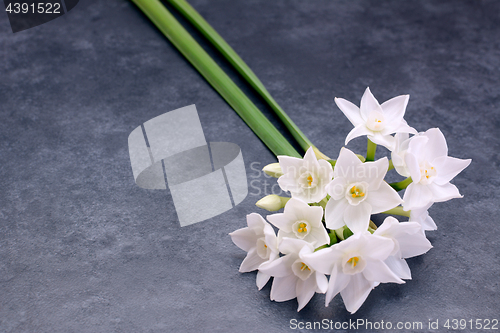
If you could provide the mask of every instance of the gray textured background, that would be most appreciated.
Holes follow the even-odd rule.
[[[403,285],[386,284],[377,287],[355,316],[348,313],[338,297],[325,309],[323,295],[317,295],[298,315],[296,300],[278,304],[269,300],[270,285],[259,292],[255,286],[255,273],[239,274],[238,267],[245,253],[232,244],[228,233],[245,225],[245,215],[253,211],[264,213],[253,205],[273,182],[253,170],[275,161],[274,157],[227,104],[131,2],[119,0],[81,1],[70,13],[46,24],[13,35],[5,13],[0,18],[0,332],[213,332],[288,332],[290,318],[306,321],[319,320],[421,321],[426,325],[429,320],[500,318],[499,276],[500,118],[500,1],[222,1],[192,0],[192,4],[256,72],[280,105],[323,152],[335,158],[351,125],[333,103],[334,95],[358,103],[367,85],[381,102],[400,94],[411,94],[406,120],[419,131],[438,126],[448,139],[450,156],[474,159],[471,165],[453,181],[465,196],[430,208],[439,230],[427,234],[434,247],[425,255],[409,261],[414,279]],[[241,147],[251,184],[249,196],[238,207],[207,221],[180,229],[169,192],[144,190],[134,184],[127,148],[127,137],[134,127],[162,113],[196,103],[207,140],[234,142]],[[364,154],[365,140],[358,138],[348,146]]]

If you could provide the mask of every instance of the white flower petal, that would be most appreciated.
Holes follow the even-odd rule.
[[[253,229],[246,227],[236,230],[229,234],[234,244],[244,251],[248,252],[252,248],[256,246],[257,239],[261,237],[256,234]]]
[[[298,254],[302,249],[305,245],[311,249],[311,253],[314,249],[311,244],[303,240],[291,238],[284,238],[281,243],[279,247],[280,252],[284,254],[294,254],[298,255]]]
[[[383,212],[393,208],[397,206],[403,202],[403,201],[397,192],[389,185],[385,182],[382,182],[378,190],[374,191],[370,191],[368,196],[366,200],[371,206],[372,210],[371,214],[375,214]]]
[[[346,207],[350,206],[346,199],[342,199],[337,201],[330,199],[327,203],[325,210],[325,217],[326,227],[330,229],[337,229],[345,225],[344,220],[344,214]]]
[[[291,268],[291,265],[295,259],[293,256],[284,256],[272,261],[263,263],[262,265],[258,267],[259,271],[263,272],[264,274],[276,277],[284,277],[292,274],[293,276],[293,272]]]
[[[266,261],[268,260],[266,259],[262,259],[257,253],[257,251],[255,247],[250,250],[245,258],[241,264],[239,270],[241,272],[249,272],[258,269],[261,264]]]
[[[326,292],[328,288],[328,280],[325,275],[319,272],[315,272],[314,274],[315,276],[317,288],[316,292],[321,293],[326,293]]]
[[[359,125],[358,125],[351,130],[346,137],[345,141],[345,145],[347,145],[352,139],[365,135],[372,135],[375,133],[374,132],[368,129],[364,123]]]
[[[296,285],[298,278],[293,274],[282,277],[276,277],[274,278],[271,290],[270,299],[279,302],[287,301],[296,297]]]
[[[247,215],[247,224],[249,228],[256,230],[261,230],[268,224],[260,214],[256,213],[252,213]]]
[[[294,222],[291,223],[290,219],[284,214],[286,213],[276,213],[278,214],[273,214],[266,217],[268,221],[280,230],[284,231],[284,232],[288,233],[292,232],[292,230],[291,226]],[[292,200],[294,199],[290,199],[290,201]]]
[[[339,108],[354,126],[356,126],[361,123],[365,123],[361,117],[359,108],[351,102],[341,98],[335,98],[334,100],[336,104]]]
[[[379,260],[371,260],[373,261],[368,261],[362,273],[367,280],[375,282],[388,283],[392,282],[393,283],[404,283],[404,281],[399,278],[383,261]]]
[[[365,121],[368,119],[370,112],[375,111],[382,112],[381,108],[379,103],[373,95],[370,90],[368,86],[362,97],[360,105],[360,110],[361,118]]]
[[[397,240],[399,244],[402,258],[409,258],[421,255],[429,251],[432,247],[430,241],[428,240],[423,232],[418,232],[413,234],[403,234],[398,237]]]
[[[316,241],[315,246],[318,247],[327,244],[329,244],[330,240],[330,239],[326,230],[323,226],[324,225],[319,225],[321,226],[314,227],[306,238],[311,238],[309,239]],[[306,239],[304,240],[311,241],[307,239]]]
[[[375,285],[375,283],[370,281],[366,280],[362,274],[356,274],[351,277],[349,284],[341,291],[341,295],[347,310],[352,314],[356,312],[361,306],[364,302]]]
[[[301,188],[296,179],[299,176],[295,176],[291,173],[289,173],[279,177],[277,181],[278,184],[283,191],[290,191],[291,193],[295,193],[301,190]]]
[[[389,100],[385,102],[381,105],[385,119],[394,119],[398,120],[403,119],[405,112],[409,99],[409,95],[400,95]]]
[[[419,163],[423,161],[424,161],[424,152],[426,151],[429,138],[423,135],[417,135],[419,136],[414,136],[410,139],[406,156],[411,155],[413,155],[416,159],[417,157],[417,165],[421,164]],[[408,165],[408,161],[406,161],[406,157],[405,156],[405,160]],[[413,174],[412,177],[413,179]]]
[[[292,157],[284,155],[279,155],[281,156],[277,156],[281,169],[284,174],[288,173],[292,173],[298,174],[299,171],[303,164],[303,160],[300,158]]]
[[[266,285],[270,278],[270,276],[258,270],[256,280],[256,284],[259,290],[260,290]]]
[[[399,278],[408,280],[411,279],[411,272],[409,267],[405,260],[403,259],[396,258],[395,256],[389,256],[384,262]]]
[[[393,136],[389,135],[384,135],[381,133],[376,132],[372,135],[368,135],[368,138],[374,143],[378,145],[381,145],[385,147],[391,151],[394,150],[395,146],[395,140]]]
[[[372,235],[368,233],[360,235],[360,241],[364,246],[361,255],[371,260],[385,260],[391,253],[394,247],[394,243],[390,238],[383,237],[376,235]]]
[[[412,178],[412,182],[415,183],[419,183],[421,179],[421,175],[420,168],[418,161],[418,157],[415,155],[410,153],[406,153],[405,158],[405,163],[409,173]]]
[[[443,156],[448,156],[448,149],[447,145],[446,140],[442,132],[437,128],[432,128],[427,130],[423,135],[429,139],[429,140],[426,146],[426,149],[422,152],[424,157],[427,161],[432,162],[436,158]]]
[[[427,186],[432,193],[433,197],[432,200],[435,202],[442,202],[447,201],[454,198],[462,198],[462,195],[460,195],[458,188],[454,185],[450,183],[447,183],[443,185],[440,185],[433,183]]]
[[[415,129],[411,127],[405,122],[401,122],[397,127],[394,132],[399,133],[407,133],[416,134],[418,133]]]
[[[403,206],[405,211],[411,210],[417,208],[424,207],[432,201],[433,195],[431,191],[428,186],[417,183],[411,183],[406,189],[403,199],[404,201]]]
[[[340,151],[339,156],[335,165],[334,172],[334,178],[340,177],[345,178],[348,183],[356,179],[356,166],[363,164],[355,154],[350,150],[344,147]]]
[[[325,306],[328,306],[332,299],[348,285],[351,279],[350,275],[343,274],[337,267],[333,267],[329,281],[328,288],[325,298]]]
[[[344,198],[346,189],[347,183],[345,178],[339,176],[339,177],[333,179],[326,187],[327,192],[331,197],[332,200],[339,200],[343,198]]]
[[[316,271],[325,274],[331,274],[332,271],[336,262],[340,261],[342,254],[335,250],[335,246],[319,250],[310,254],[304,255],[300,258],[304,261],[304,263]]]
[[[420,224],[423,230],[435,230],[438,228],[437,227],[433,220],[429,215],[428,210],[432,205],[432,202],[424,207],[420,208],[412,209],[410,215],[410,221],[414,221]]]
[[[389,164],[388,159],[385,157],[372,162],[366,162],[358,166],[356,171],[357,177],[356,181],[360,182],[364,181],[369,184],[369,192],[377,190],[380,186],[387,172]]]
[[[371,205],[366,202],[362,202],[356,206],[349,205],[345,208],[344,215],[344,221],[348,228],[354,233],[358,233],[362,232],[367,231],[369,224],[370,217],[372,209]]]
[[[434,164],[437,170],[437,175],[434,181],[436,184],[443,185],[450,181],[459,173],[463,170],[471,163],[471,159],[467,159],[467,160],[455,158],[447,156],[443,156],[435,159]]]
[[[309,278],[304,281],[298,278],[296,285],[296,290],[298,305],[298,312],[308,303],[315,293],[317,288],[315,276],[313,273]]]

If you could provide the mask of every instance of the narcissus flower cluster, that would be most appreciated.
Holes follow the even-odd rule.
[[[290,192],[291,198],[269,195],[258,201],[257,206],[276,213],[263,217],[255,212],[247,216],[247,227],[231,232],[232,242],[248,253],[240,267],[240,272],[257,271],[257,286],[260,290],[273,277],[270,299],[280,302],[297,298],[299,312],[316,293],[326,293],[325,306],[339,293],[347,310],[354,313],[361,307],[372,289],[382,283],[402,283],[412,277],[405,259],[424,254],[432,247],[424,232],[438,228],[427,211],[435,203],[461,197],[459,190],[450,181],[472,161],[449,157],[445,135],[436,127],[420,133],[406,123],[404,117],[409,95],[398,96],[380,104],[367,87],[359,107],[344,99],[336,98],[335,103],[355,127],[346,137],[345,144],[355,137],[367,135],[368,145],[366,157],[358,155],[343,146],[336,160],[318,159],[312,147],[304,154],[304,159],[278,155],[279,162],[266,166],[263,171],[277,178],[281,190]],[[403,223],[389,215],[378,228],[371,220],[371,216],[380,213],[403,216],[410,219]],[[407,179],[389,184],[384,179],[388,171],[393,169]],[[391,158],[374,159],[377,143],[390,150]],[[399,193],[405,189],[403,198]]]

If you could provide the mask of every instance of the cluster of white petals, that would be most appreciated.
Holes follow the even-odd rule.
[[[283,211],[263,217],[255,213],[247,215],[247,226],[230,234],[234,243],[248,253],[240,267],[240,272],[257,271],[257,285],[260,290],[273,276],[270,299],[280,302],[297,298],[299,312],[316,293],[326,293],[325,302],[326,307],[336,295],[340,294],[347,310],[353,314],[360,308],[372,290],[381,283],[402,283],[411,278],[410,269],[405,259],[424,254],[432,248],[425,231],[438,229],[428,210],[435,203],[461,197],[457,187],[449,182],[472,161],[449,157],[447,144],[442,132],[436,128],[419,133],[403,119],[409,99],[408,95],[397,96],[380,105],[367,87],[359,107],[344,99],[335,98],[335,103],[355,127],[346,137],[345,144],[355,137],[366,135],[370,144],[382,145],[391,151],[391,162],[385,157],[374,161],[374,148],[368,162],[343,146],[336,161],[318,160],[312,147],[308,149],[303,159],[278,155],[279,164],[275,163],[263,168],[267,174],[277,178],[281,190],[290,192],[291,198],[269,195],[258,201],[257,206],[270,211]],[[389,215],[378,228],[371,220],[371,216],[381,213],[410,217],[408,221],[402,222]],[[391,168],[406,179],[398,183],[388,184],[384,179]],[[403,197],[397,192],[406,188]]]

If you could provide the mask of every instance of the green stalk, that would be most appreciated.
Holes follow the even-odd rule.
[[[262,83],[254,73],[232,48],[227,43],[191,5],[184,0],[168,0],[180,13],[214,45],[239,73],[255,90],[266,102],[280,119],[291,134],[304,151],[313,146],[318,157],[328,159],[318,150],[284,111],[273,98]]]
[[[408,185],[412,183],[412,180],[410,176],[402,181],[393,183],[389,183],[390,186],[397,191],[400,191],[407,188]]]
[[[389,164],[388,171],[392,170],[393,168],[394,170],[394,167],[392,159],[390,161],[389,159]]]
[[[375,143],[374,143],[369,139],[367,139],[367,150],[366,157],[365,161],[374,161],[375,159],[375,154],[377,146]]]
[[[404,207],[398,206],[394,208],[387,211],[382,212],[382,214],[395,215],[410,217],[411,211],[404,211],[403,208]]]
[[[188,60],[237,113],[247,124],[252,130],[275,155],[286,155],[296,157],[302,157],[295,149],[238,87],[191,36],[163,5],[159,0],[132,0],[157,27]]]

